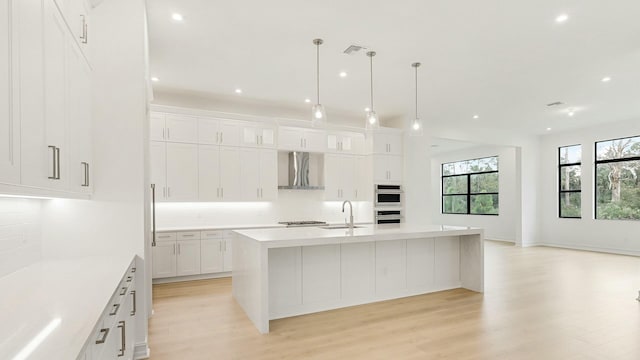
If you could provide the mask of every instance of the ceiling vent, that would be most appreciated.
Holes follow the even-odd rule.
[[[552,107],[557,106],[564,105],[564,103],[560,101],[555,101],[557,102],[553,102],[546,105],[548,107]]]
[[[364,49],[367,49],[367,47],[353,44],[351,45],[342,52],[348,55],[354,55],[360,51]]]

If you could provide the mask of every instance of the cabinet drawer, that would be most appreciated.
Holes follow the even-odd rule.
[[[219,239],[223,237],[224,231],[220,230],[209,230],[205,231],[201,231],[201,238],[204,239]]]
[[[177,233],[177,240],[196,240],[200,239],[200,232],[198,231],[191,231],[187,232],[181,232]]]
[[[174,233],[157,233],[156,236],[156,240],[159,241],[175,241],[177,237],[177,233],[173,232]]]
[[[233,238],[234,236],[234,231],[232,230],[225,230],[223,233],[223,238],[228,239]]]

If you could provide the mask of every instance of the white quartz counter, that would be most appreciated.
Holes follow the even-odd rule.
[[[76,359],[90,335],[110,299],[133,259],[133,255],[126,256],[95,257],[67,260],[40,262],[0,278],[0,288],[2,292],[0,299],[0,359]],[[15,357],[19,354],[26,356],[31,348],[30,356]]]
[[[440,225],[427,225],[403,223],[399,224],[369,225],[360,225],[353,229],[327,229],[316,227],[269,229],[239,230],[234,232],[240,235],[245,236],[261,243],[265,246],[271,248],[282,247],[347,243],[422,238],[428,238],[442,236],[452,236],[482,234],[483,230],[479,228],[471,227]]]

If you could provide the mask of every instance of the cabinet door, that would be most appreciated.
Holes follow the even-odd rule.
[[[283,127],[278,128],[278,149],[282,150],[293,151],[304,151],[304,142],[303,133],[302,129]]]
[[[396,155],[400,155],[403,153],[402,136],[401,134],[391,133],[393,134],[388,134],[386,135],[388,146],[389,151],[387,152],[390,154]]]
[[[219,129],[220,135],[219,145],[230,146],[236,146],[240,145],[240,126],[238,122],[232,121],[227,121],[221,120],[219,125]]]
[[[335,152],[339,150],[339,138],[337,134],[328,134],[327,137],[327,150],[333,152]]]
[[[166,168],[166,142],[151,141],[150,148],[150,182],[156,185],[156,201],[167,201]]]
[[[58,189],[67,189],[68,183],[68,166],[69,152],[66,135],[66,87],[67,73],[66,69],[67,33],[66,25],[54,3],[48,0],[45,4],[44,58],[45,74],[44,98],[45,102],[45,112],[46,142],[42,148],[47,160],[46,166],[50,173],[47,177],[47,187]]]
[[[191,240],[187,241],[177,241],[177,265],[176,269],[177,276],[195,275],[200,273],[200,261],[201,251],[200,246],[201,240]]]
[[[240,185],[241,199],[245,201],[257,201],[260,196],[260,150],[247,148],[243,148],[239,150],[240,156]]]
[[[373,153],[378,154],[385,154],[389,153],[389,146],[388,137],[386,133],[382,132],[377,132],[373,133]]]
[[[68,109],[69,148],[70,154],[69,168],[70,178],[70,190],[83,193],[90,193],[92,188],[91,170],[92,158],[92,129],[91,84],[91,71],[75,43],[69,41],[67,58],[68,62],[68,81],[67,85]]]
[[[198,199],[201,201],[217,201],[221,199],[220,172],[220,160],[219,147],[214,145],[198,145]]]
[[[246,146],[257,146],[259,142],[258,128],[256,126],[250,125],[243,125],[242,128],[242,132],[241,145]]]
[[[275,128],[269,128],[264,128],[260,129],[259,133],[260,135],[260,147],[275,148],[276,146],[276,137]]]
[[[220,200],[225,201],[235,201],[241,199],[240,172],[240,153],[238,148],[226,147],[219,147],[220,191]]]
[[[167,114],[165,118],[166,128],[166,140],[172,142],[197,143],[198,135],[198,127],[197,118],[188,116]]]
[[[151,113],[150,118],[150,139],[157,141],[165,141],[165,135],[166,131],[165,126],[165,115],[161,113]]]
[[[215,119],[207,118],[198,118],[198,144],[218,144],[220,140],[219,121]]]
[[[379,241],[375,242],[376,276],[376,295],[395,294],[406,289],[406,240],[396,240],[394,241]]]
[[[17,71],[14,71],[14,66],[17,62],[17,52],[12,45],[16,40],[16,31],[13,21],[16,17],[12,12],[14,0],[0,0],[0,29],[8,29],[8,33],[0,35],[0,182],[15,184],[20,182],[19,152],[20,136],[18,117],[18,93],[15,81],[17,80]]]
[[[224,267],[223,271],[228,272],[232,271],[232,239],[224,239],[223,246],[224,256],[223,254],[224,259],[223,261]]]
[[[354,170],[356,165],[355,158],[349,155],[343,155],[340,162],[342,178],[341,195],[344,200],[355,200],[355,180],[354,178],[355,174]]]
[[[401,184],[403,179],[403,156],[388,156],[389,181],[394,184]]]
[[[373,155],[373,166],[374,184],[385,184],[389,183],[390,179],[388,161],[388,156],[384,155]]]
[[[355,164],[354,171],[354,175],[355,199],[359,201],[371,201],[373,193],[373,180],[371,172],[371,168],[369,158],[365,156],[357,156],[354,158]]]
[[[201,241],[201,273],[203,274],[223,272],[224,270],[223,255],[223,244],[224,240],[216,239],[206,239]]]
[[[277,154],[277,150],[262,150],[260,153],[260,200],[264,200],[268,201],[277,199],[278,193]]]
[[[341,167],[341,158],[339,155],[331,154],[326,154],[324,162],[325,166],[325,181],[324,200],[339,200],[342,198],[340,193],[341,191],[341,176],[340,172],[342,168]]]
[[[172,143],[166,143],[167,189],[168,201],[196,201],[198,198],[198,150],[197,145],[192,144]]]
[[[326,133],[324,131],[314,130],[306,130],[304,133],[304,145],[305,151],[312,152],[326,152],[328,142]],[[280,137],[277,141],[280,142]]]
[[[176,277],[176,242],[157,242],[155,247],[152,247],[152,277],[157,278]]]

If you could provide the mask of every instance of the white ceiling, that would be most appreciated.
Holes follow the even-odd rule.
[[[555,131],[605,122],[640,118],[640,0],[604,0],[536,1],[474,0],[316,1],[286,0],[257,1],[237,0],[149,0],[148,4],[151,74],[161,79],[153,85],[159,90],[186,90],[208,93],[213,96],[230,95],[270,102],[285,107],[312,106],[303,103],[304,98],[315,98],[315,48],[311,40],[319,36],[326,41],[321,47],[321,100],[329,113],[351,113],[361,117],[369,103],[369,63],[364,53],[351,56],[341,53],[350,44],[367,45],[378,54],[374,59],[375,107],[382,118],[412,117],[414,104],[414,74],[410,64],[418,60],[423,64],[419,71],[420,91],[419,101],[421,117],[430,124],[438,123],[459,127],[489,127],[543,133],[548,126]],[[565,24],[557,24],[553,19],[562,12],[571,16]],[[170,19],[173,11],[185,15],[181,24]],[[551,109],[544,104],[562,100],[566,105]],[[565,114],[571,106],[577,110],[573,118]],[[607,84],[599,81],[605,76],[613,77]],[[238,87],[245,91],[241,96],[232,92]],[[338,72],[348,71],[347,78],[339,78]]]

